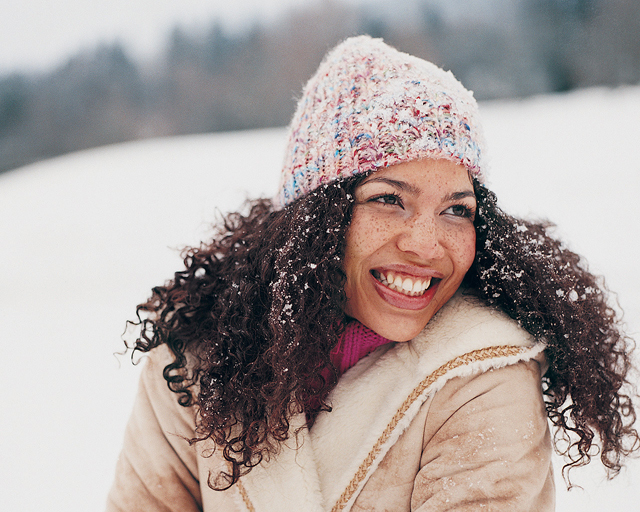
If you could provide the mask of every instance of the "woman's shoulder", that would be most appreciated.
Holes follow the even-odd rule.
[[[174,362],[175,358],[170,349],[165,345],[160,345],[145,355],[142,362],[143,366],[141,373],[139,388],[139,400],[145,401],[148,405],[147,412],[154,415],[157,422],[166,430],[188,438],[192,437],[195,429],[195,412],[194,407],[183,407],[178,401],[179,395],[171,390],[164,376],[165,368]]]
[[[133,410],[126,428],[122,451],[117,463],[116,477],[108,498],[107,511],[134,510],[178,510],[191,511],[202,510],[199,486],[198,464],[196,450],[188,441],[195,436],[195,419],[193,409],[182,407],[178,402],[176,394],[169,389],[163,375],[164,368],[174,360],[170,351],[166,346],[159,346],[143,357],[141,376]]]
[[[418,336],[409,342],[410,351],[418,360],[419,367],[428,366],[432,372],[444,365],[442,371],[451,370],[458,367],[476,368],[482,370],[499,367],[534,358],[544,363],[543,353],[545,346],[544,340],[536,339],[503,311],[488,304],[473,294],[463,290],[454,295],[441,309]]]

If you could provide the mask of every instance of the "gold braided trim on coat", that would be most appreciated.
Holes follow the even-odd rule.
[[[372,464],[381,451],[382,447],[388,440],[400,421],[406,414],[410,406],[422,395],[424,391],[435,383],[441,377],[453,370],[462,366],[488,359],[515,356],[525,352],[530,347],[504,346],[497,346],[473,351],[458,357],[441,366],[425,378],[410,394],[395,414],[361,465],[351,481],[330,512],[339,512],[343,509],[356,491],[362,481],[366,476]]]
[[[240,480],[236,484],[236,485],[240,494],[245,505],[249,511],[250,512],[255,512],[255,509],[246,491]]]

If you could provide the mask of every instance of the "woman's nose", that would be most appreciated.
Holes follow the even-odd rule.
[[[443,243],[443,234],[437,223],[437,221],[429,216],[425,215],[411,220],[406,223],[398,237],[397,242],[397,246],[401,251],[414,253],[422,259],[438,259],[444,256],[445,250]]]

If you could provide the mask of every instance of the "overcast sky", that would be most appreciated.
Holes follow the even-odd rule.
[[[229,26],[238,26],[256,17],[271,19],[291,7],[325,0],[90,0],[0,0],[0,74],[18,70],[38,70],[47,69],[58,64],[79,50],[92,47],[100,41],[111,42],[118,39],[125,43],[136,55],[152,55],[165,41],[169,30],[177,23],[187,27],[204,27],[216,17]]]

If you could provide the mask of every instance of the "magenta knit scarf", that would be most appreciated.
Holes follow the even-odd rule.
[[[339,342],[330,354],[330,358],[337,370],[338,374],[338,378],[361,359],[370,353],[378,347],[392,341],[376,333],[356,320],[352,320],[347,324]],[[311,427],[319,410],[319,401],[317,397],[311,397],[307,405],[307,421]],[[327,367],[322,370],[321,374],[326,383],[332,380],[332,371]],[[312,380],[310,384],[311,389],[318,389],[323,385],[317,380]]]
[[[340,376],[364,357],[380,346],[392,341],[383,337],[356,320],[352,320],[347,324],[338,344],[330,353],[331,360],[337,369]]]

